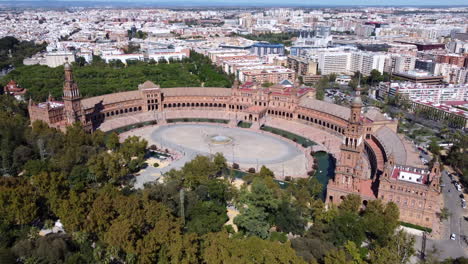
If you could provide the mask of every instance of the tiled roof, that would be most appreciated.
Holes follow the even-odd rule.
[[[406,165],[406,150],[404,145],[399,136],[392,130],[385,126],[381,128],[376,132],[376,137],[379,141],[384,147],[387,155],[393,154],[397,164]]]
[[[93,108],[96,104],[102,103],[104,105],[122,102],[126,101],[131,100],[141,99],[141,96],[140,91],[136,90],[137,91],[130,91],[115,93],[99,96],[82,99],[81,103],[84,108],[87,109]]]
[[[232,90],[233,89],[227,88],[204,87],[203,88],[193,87],[179,87],[175,88],[166,88],[162,89],[162,93],[163,92],[165,97],[178,96],[231,96]]]
[[[143,84],[139,85],[139,88],[144,89],[146,89],[157,88],[158,86],[152,82],[148,80],[149,81],[144,82]]]
[[[350,116],[350,109],[346,107],[341,106],[331,103],[326,102],[319,100],[314,99],[305,97],[300,98],[299,106],[327,113],[348,120]]]
[[[385,121],[390,120],[384,116],[379,110],[370,108],[372,109],[368,109],[366,113],[365,111],[365,117],[374,122],[379,121]]]

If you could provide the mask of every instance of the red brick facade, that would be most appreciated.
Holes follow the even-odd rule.
[[[379,199],[396,202],[400,207],[401,220],[430,227],[439,209],[440,192],[439,183],[440,172],[436,168],[421,182],[410,182],[390,176],[398,165],[405,165],[406,158],[398,153],[404,150],[404,146],[395,145],[392,152],[388,151],[387,143],[382,137],[386,133],[396,138],[396,121],[385,119],[372,119],[362,113],[360,98],[355,98],[350,109],[345,107],[316,100],[313,89],[296,85],[275,85],[268,88],[240,86],[236,83],[233,88],[186,87],[172,88],[162,88],[149,81],[139,85],[138,90],[82,99],[78,87],[74,81],[70,65],[66,65],[63,102],[55,101],[51,97],[47,102],[36,104],[30,101],[29,112],[31,121],[42,120],[51,126],[63,129],[75,122],[81,122],[87,130],[97,129],[106,121],[121,117],[126,117],[136,123],[138,119],[132,116],[144,113],[154,113],[154,119],[160,121],[165,119],[165,113],[177,110],[198,111],[206,111],[207,115],[212,111],[222,111],[235,114],[235,121],[245,120],[260,125],[270,116],[302,123],[319,128],[342,138],[341,150],[336,156],[337,162],[335,178],[330,180],[327,189],[327,203],[339,203],[344,196],[351,193],[359,194],[364,200]],[[395,157],[399,158],[401,164],[393,161]]]

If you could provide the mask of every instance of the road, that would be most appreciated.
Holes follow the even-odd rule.
[[[463,239],[464,236],[468,235],[468,221],[463,219],[464,214],[468,215],[467,211],[461,207],[461,199],[459,196],[462,192],[458,192],[448,175],[447,171],[442,171],[442,181],[445,185],[442,189],[445,206],[449,209],[451,216],[443,222],[442,234],[442,238],[438,240],[432,239],[427,239],[426,250],[426,254],[434,248],[438,250],[440,259],[445,259],[450,257],[455,258],[465,256],[463,257],[468,257],[468,244]],[[421,237],[416,237],[416,246],[417,250],[421,250]],[[456,241],[450,240],[450,234],[456,234]]]

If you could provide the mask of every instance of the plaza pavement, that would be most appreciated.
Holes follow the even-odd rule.
[[[312,158],[308,154],[310,149],[304,149],[299,145],[275,135],[263,131],[229,127],[221,125],[205,124],[181,123],[183,124],[175,124],[155,126],[150,126],[132,130],[121,134],[122,139],[132,135],[139,136],[146,139],[151,146],[153,144],[162,149],[168,149],[173,153],[178,156],[170,165],[164,168],[155,168],[150,166],[140,173],[137,177],[136,188],[141,188],[145,182],[153,181],[157,179],[156,175],[160,175],[172,169],[178,169],[197,155],[211,155],[219,152],[223,154],[229,163],[237,162],[244,171],[250,168],[254,168],[258,171],[263,164],[274,172],[277,178],[282,179],[286,176],[299,177],[305,177],[312,164]],[[220,135],[231,137],[233,141],[224,145],[213,144],[210,140],[211,136]]]

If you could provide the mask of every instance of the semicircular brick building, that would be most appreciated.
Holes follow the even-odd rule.
[[[30,100],[28,107],[31,121],[42,120],[52,127],[63,129],[76,122],[80,122],[89,132],[98,129],[106,131],[134,124],[151,121],[163,124],[169,119],[194,118],[223,119],[235,125],[240,121],[251,122],[254,129],[264,125],[275,127],[310,138],[325,147],[336,159],[335,177],[328,182],[326,203],[340,203],[347,194],[359,194],[365,203],[374,199],[381,199],[386,202],[393,201],[400,207],[400,220],[427,227],[438,228],[436,214],[440,211],[441,201],[439,164],[436,162],[432,168],[427,168],[421,164],[413,145],[402,136],[397,134],[397,121],[389,119],[382,115],[378,109],[363,109],[359,91],[352,101],[350,108],[316,100],[313,89],[296,85],[277,85],[267,88],[234,84],[233,88],[195,87],[162,88],[149,81],[139,85],[137,90],[110,94],[82,99],[78,86],[74,80],[71,66],[67,63],[65,67],[65,79],[63,91],[63,101],[57,101],[50,97],[46,102],[35,103]]]

